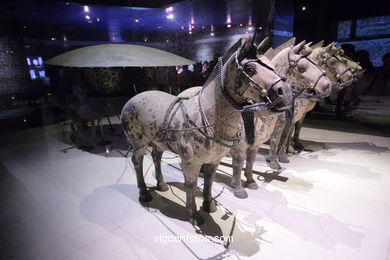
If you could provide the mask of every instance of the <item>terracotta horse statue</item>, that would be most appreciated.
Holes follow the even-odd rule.
[[[312,52],[307,43],[305,46],[305,40],[294,47],[295,38],[294,37],[274,50],[266,53],[260,58],[269,60],[269,64],[274,67],[277,73],[286,77],[286,82],[294,86],[296,92],[301,93],[316,93],[316,95],[323,95],[323,93],[328,91],[330,81],[325,77],[323,72],[313,63],[308,59],[308,55]],[[241,183],[241,173],[244,161],[246,158],[246,166],[244,172],[246,179],[245,187],[256,190],[258,186],[253,178],[253,166],[257,152],[261,145],[267,141],[274,134],[276,125],[284,125],[284,113],[264,109],[255,114],[256,132],[254,142],[251,144],[245,141],[245,132],[241,131],[242,140],[235,145],[230,151],[233,161],[233,176],[231,184],[234,188],[234,195],[239,198],[246,198],[248,195]],[[239,129],[243,129],[242,125]]]
[[[195,196],[200,168],[204,165],[206,170],[204,174],[203,211],[211,212],[216,210],[211,194],[213,180],[218,165],[221,159],[227,152],[233,143],[237,141],[237,128],[240,121],[240,113],[250,104],[264,104],[275,109],[282,109],[292,102],[292,94],[290,86],[270,68],[255,57],[259,53],[264,53],[265,44],[253,45],[253,38],[239,41],[223,56],[198,95],[188,98],[177,97],[160,91],[145,91],[131,98],[125,105],[121,114],[121,124],[132,148],[132,161],[135,168],[140,196],[139,201],[147,202],[153,199],[145,183],[143,173],[143,158],[148,144],[154,146],[152,155],[156,170],[157,188],[163,191],[168,189],[162,177],[160,164],[162,153],[169,150],[179,155],[184,177],[186,192],[186,207],[190,223],[200,226],[204,221],[196,209]]]
[[[364,70],[359,64],[348,57],[344,55],[343,49],[335,47],[335,43],[332,44],[329,52],[326,52],[325,48],[322,48],[323,40],[314,46],[312,46],[313,52],[310,58],[314,61],[318,61],[318,65],[324,70],[329,70],[331,75],[329,77],[334,84],[333,87],[341,90],[345,87],[349,86],[355,81],[359,79],[362,75]],[[290,146],[287,146],[292,154],[295,150],[305,150],[299,139],[300,131],[302,127],[303,122],[307,112],[302,115],[302,116],[294,125],[294,136],[289,135],[289,139],[288,144],[294,144],[294,147]]]
[[[286,153],[295,123],[295,130],[293,139],[296,147],[302,150],[303,148],[299,141],[299,135],[302,123],[307,113],[313,109],[319,99],[329,96],[333,87],[341,88],[349,85],[361,75],[362,69],[359,64],[342,55],[341,49],[335,47],[335,43],[332,43],[325,47],[322,47],[323,42],[319,42],[318,44],[311,46],[313,51],[309,56],[310,60],[321,68],[332,83],[328,91],[323,94],[325,95],[303,96],[299,96],[295,99],[292,114],[292,122],[284,127],[280,138],[279,145],[271,144],[270,150],[273,151],[272,159],[275,163],[277,157],[280,162],[287,163],[289,162]],[[279,164],[270,164],[271,168],[278,169],[280,168]]]

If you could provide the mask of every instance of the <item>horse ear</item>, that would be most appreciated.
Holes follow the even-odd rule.
[[[312,53],[312,49],[308,46],[310,46],[312,42],[308,42],[310,43],[305,44],[301,50],[300,52],[303,56],[307,56],[311,54]]]
[[[271,47],[264,53],[264,57],[265,55],[268,59],[272,60],[275,55],[274,53],[274,49]]]
[[[333,47],[335,43],[336,42],[333,42],[331,43],[325,47],[324,46],[324,51],[329,52]]]
[[[311,49],[315,50],[314,49],[322,47],[324,42],[322,39],[321,41],[311,46]]]
[[[263,54],[269,45],[270,39],[268,35],[257,47],[257,54]]]
[[[274,54],[276,54],[280,52],[282,50],[288,47],[290,47],[294,46],[296,38],[294,37],[290,39],[281,45],[279,46],[275,49],[274,50]]]
[[[298,54],[304,46],[306,42],[305,40],[299,43],[299,44],[292,48],[292,51],[296,54]]]
[[[239,55],[239,60],[241,60],[245,58],[245,57],[254,56],[255,58],[255,52],[254,54],[255,47],[253,44],[253,37],[250,37],[246,38],[242,38],[241,41],[241,49]]]

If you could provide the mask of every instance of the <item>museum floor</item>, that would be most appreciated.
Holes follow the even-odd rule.
[[[130,160],[123,157],[119,149],[124,145],[115,142],[111,145],[112,151],[106,157],[104,145],[89,152],[71,148],[68,141],[64,141],[59,125],[1,133],[0,146],[0,202],[2,206],[0,214],[0,259],[38,259],[43,260],[70,259],[224,259],[305,259],[390,259],[390,138],[329,130],[305,128],[301,131],[307,147],[315,150],[291,156],[291,164],[285,164],[282,172],[274,173],[266,166],[263,156],[258,154],[255,170],[262,174],[257,175],[259,190],[248,190],[249,198],[242,200],[235,198],[229,186],[231,167],[221,165],[213,190],[213,196],[217,196],[218,211],[209,215],[202,213],[207,222],[197,230],[185,220],[183,179],[177,159],[171,154],[164,153],[163,173],[171,189],[166,192],[153,191],[154,200],[148,204],[141,205],[138,201],[138,191],[133,167]],[[165,236],[188,236],[201,236],[207,240],[201,243],[187,241],[163,243],[155,238]],[[155,186],[154,172],[149,155],[144,162],[147,185]],[[212,236],[233,235],[233,241],[224,245],[210,241]],[[120,135],[119,131],[106,130],[106,138]],[[202,189],[203,178],[199,178],[198,185]],[[230,163],[230,158],[224,158],[225,165]],[[198,208],[202,201],[200,196],[197,201]]]

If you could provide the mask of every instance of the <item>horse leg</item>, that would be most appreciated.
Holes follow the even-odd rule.
[[[143,165],[144,149],[140,149],[133,154],[132,159],[133,164],[136,172],[137,179],[137,183],[139,190],[139,200],[142,202],[148,202],[152,200],[153,198],[150,193],[147,189],[144,179],[143,172]]]
[[[303,122],[304,119],[306,115],[304,115],[299,121],[295,123],[295,129],[293,137],[294,147],[295,148],[300,151],[304,150],[304,147],[300,141],[300,139],[299,137]]]
[[[236,151],[231,151],[232,159],[233,175],[231,183],[231,185],[234,189],[234,195],[238,198],[243,199],[248,197],[248,195],[244,188],[242,187],[241,180],[241,174],[243,167],[244,162],[244,158],[243,156],[244,152]]]
[[[169,189],[165,182],[164,182],[162,173],[161,168],[161,160],[163,152],[164,151],[159,150],[157,146],[154,146],[151,154],[152,156],[155,167],[155,174],[157,182],[157,190],[162,191],[166,191]]]
[[[282,169],[280,165],[277,161],[277,153],[279,144],[283,130],[285,126],[285,113],[281,114],[277,120],[274,130],[270,138],[270,149],[267,159],[266,157],[266,162],[267,162],[271,169],[278,170]]]
[[[182,162],[181,165],[183,172],[185,181],[186,197],[186,207],[190,223],[194,225],[200,225],[204,223],[204,220],[197,211],[196,207],[195,198],[197,187],[197,180],[201,166],[201,163],[186,162]]]
[[[290,162],[288,158],[287,157],[286,153],[289,142],[289,138],[291,135],[293,128],[293,126],[289,125],[284,128],[279,146],[278,151],[278,157],[280,162],[284,163],[288,163]]]
[[[246,155],[246,166],[244,174],[245,174],[246,180],[246,187],[253,190],[259,189],[257,184],[253,178],[253,167],[257,152],[257,149],[248,149]]]
[[[204,164],[204,188],[203,195],[204,199],[202,207],[204,211],[211,213],[211,212],[215,212],[217,209],[214,201],[212,198],[212,186],[216,172],[217,169],[219,164],[219,160],[217,163],[209,164]]]

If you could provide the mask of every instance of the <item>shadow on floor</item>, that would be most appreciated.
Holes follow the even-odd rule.
[[[100,128],[92,129],[89,128],[84,130],[81,130],[76,133],[69,131],[63,131],[61,137],[61,141],[69,145],[69,148],[64,149],[63,152],[66,152],[71,149],[80,149],[90,153],[107,157],[113,157],[120,158],[124,157],[129,147],[127,139],[120,125],[118,124],[112,124],[112,128],[110,125],[103,125],[103,134],[102,136]]]
[[[99,212],[104,212],[105,217],[118,226],[121,225],[116,223],[116,218],[127,218],[123,213],[130,212],[134,214],[145,216],[145,212],[150,212],[153,216],[159,220],[159,226],[155,226],[156,220],[149,227],[145,217],[131,218],[131,222],[138,221],[140,226],[144,226],[148,233],[161,232],[160,229],[167,229],[174,235],[178,235],[172,231],[175,229],[172,225],[188,228],[187,217],[185,206],[185,200],[184,183],[170,182],[168,184],[170,188],[167,192],[157,192],[154,188],[150,188],[153,198],[152,202],[145,203],[138,202],[138,189],[135,185],[123,184],[119,184],[101,187],[95,190],[81,201],[79,208],[82,216],[86,219],[95,223],[109,231],[113,227],[108,222],[99,216],[91,215],[89,209],[92,205]],[[218,243],[213,245],[213,247],[220,247],[221,253],[216,255],[204,258],[199,257],[195,250],[200,250],[199,245],[192,247],[190,242],[183,245],[198,259],[219,259],[236,254],[247,256],[251,256],[259,252],[262,239],[261,236],[266,232],[264,228],[257,225],[252,225],[237,219],[232,215],[224,217],[224,207],[219,204],[217,212],[209,214],[201,210],[199,212],[205,220],[205,223],[199,227],[195,227],[188,233],[191,235],[198,235],[212,238],[215,236],[225,236],[229,235],[233,236],[234,240],[223,244]],[[119,193],[121,196],[121,200],[115,200]],[[197,197],[201,197],[202,193],[198,190]],[[125,238],[121,238],[131,244],[132,242]],[[164,220],[164,217],[170,218],[170,221]],[[204,246],[211,245],[207,242]],[[160,249],[156,248],[156,252]]]

